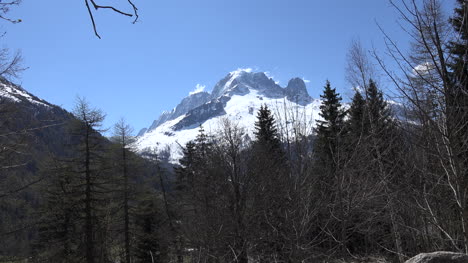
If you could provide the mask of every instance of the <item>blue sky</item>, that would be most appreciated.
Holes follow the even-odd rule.
[[[86,97],[91,104],[107,113],[105,126],[110,127],[121,117],[125,118],[136,131],[151,124],[163,110],[169,110],[198,85],[206,86],[208,91],[224,76],[235,69],[248,67],[260,71],[266,71],[284,86],[291,77],[300,77],[309,80],[307,84],[309,92],[313,97],[318,97],[327,78],[346,98],[350,93],[345,78],[346,54],[352,40],[358,38],[368,50],[374,47],[383,51],[383,37],[375,23],[379,22],[391,36],[403,45],[407,45],[408,39],[396,22],[398,16],[386,0],[239,0],[135,0],[140,12],[140,22],[132,24],[132,19],[104,10],[96,12],[96,21],[102,39],[96,39],[83,1],[43,0],[26,0],[9,15],[15,18],[21,18],[24,22],[13,25],[2,22],[3,29],[8,32],[1,45],[22,51],[28,69],[17,82],[30,92],[50,102],[71,110],[78,95]],[[452,5],[454,0],[445,0],[443,4]],[[130,10],[123,0],[122,9]],[[117,1],[101,0],[103,4]]]

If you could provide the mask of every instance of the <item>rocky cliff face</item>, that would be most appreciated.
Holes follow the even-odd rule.
[[[288,100],[304,106],[312,102],[312,99],[309,95],[307,91],[306,86],[303,80],[299,78],[294,78],[289,81],[287,86],[285,89],[285,93]]]
[[[172,120],[178,117],[187,113],[191,110],[204,104],[208,102],[210,97],[210,94],[206,92],[197,92],[199,93],[192,94],[185,98],[171,111],[167,111],[162,113],[157,120],[154,121],[150,127],[146,129],[146,128],[139,132],[138,136],[143,134],[149,130],[153,130],[163,123],[167,121]]]

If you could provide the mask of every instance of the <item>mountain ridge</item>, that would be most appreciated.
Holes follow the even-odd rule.
[[[173,155],[173,160],[177,160],[180,156],[180,146],[195,138],[200,125],[204,126],[208,131],[219,129],[222,117],[238,122],[242,127],[252,127],[256,117],[256,112],[264,103],[280,112],[289,107],[303,110],[313,123],[320,116],[318,115],[320,100],[315,100],[310,97],[304,80],[300,78],[292,78],[286,87],[282,87],[264,72],[254,72],[250,69],[238,69],[229,73],[214,85],[211,93],[203,91],[187,96],[171,111],[165,111],[155,120],[149,128],[145,128],[140,131],[134,146],[138,152],[161,150],[168,148],[179,148],[169,150]],[[250,137],[254,136],[251,128],[247,133]]]
[[[270,98],[282,98],[286,97],[288,100],[297,102],[299,104],[304,106],[312,102],[312,99],[308,93],[305,82],[300,78],[296,77],[291,79],[286,87],[283,88],[264,72],[254,72],[250,69],[238,69],[231,72],[222,79],[216,83],[211,93],[204,91],[193,93],[182,99],[178,105],[170,111],[165,111],[147,128],[142,128],[137,136],[141,136],[147,132],[155,129],[163,123],[174,119],[180,116],[188,113],[192,110],[209,102],[213,105],[220,105],[211,101],[218,100],[225,103],[227,98],[221,99],[224,96],[231,97],[234,95],[245,95],[249,93],[251,89],[259,91],[260,95]]]

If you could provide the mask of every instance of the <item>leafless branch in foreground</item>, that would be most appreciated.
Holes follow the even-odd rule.
[[[85,0],[85,4],[92,23],[93,29],[96,36],[101,40],[101,36],[99,35],[94,17],[93,10],[92,12],[91,5],[93,6],[96,11],[100,9],[108,9],[118,14],[130,17],[134,17],[134,19],[133,23],[137,22],[139,17],[138,10],[138,9],[132,0],[127,0],[128,4],[132,7],[132,11],[131,13],[127,12],[125,12],[113,6],[104,5],[100,5],[95,2],[95,0]]]

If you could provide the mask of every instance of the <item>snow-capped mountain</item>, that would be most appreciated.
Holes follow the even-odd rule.
[[[209,133],[215,133],[220,127],[223,118],[227,118],[246,129],[247,135],[252,139],[256,114],[261,105],[267,105],[277,117],[278,125],[281,125],[281,116],[285,114],[300,114],[302,119],[314,126],[315,120],[320,118],[319,113],[320,100],[314,100],[309,96],[304,81],[300,78],[292,78],[286,87],[282,87],[266,74],[262,72],[254,72],[249,69],[239,69],[230,73],[215,85],[211,93],[203,92],[192,94],[182,100],[180,104],[171,111],[162,113],[148,129],[141,130],[134,146],[138,152],[170,149],[171,158],[174,162],[181,157],[181,147],[197,136],[200,124]],[[286,127],[292,123],[284,123],[283,127]]]

